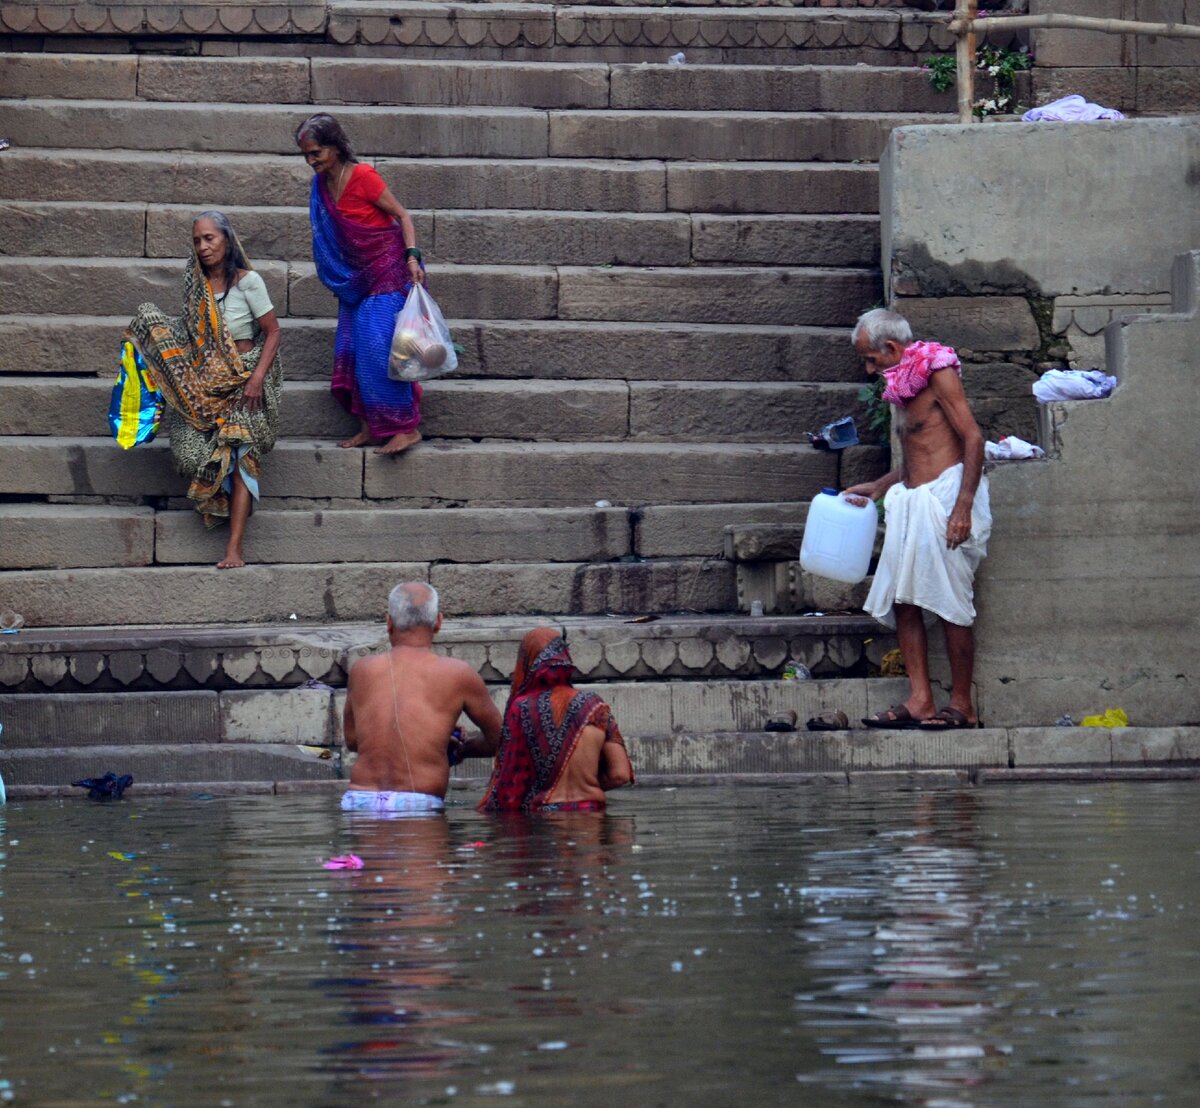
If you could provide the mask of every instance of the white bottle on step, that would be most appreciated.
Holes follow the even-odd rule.
[[[835,489],[826,487],[810,502],[800,553],[800,564],[803,569],[816,575],[851,584],[861,582],[868,573],[878,525],[878,515],[874,502],[868,501],[864,507],[855,506]]]

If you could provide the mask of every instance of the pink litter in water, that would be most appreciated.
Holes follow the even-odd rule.
[[[323,864],[323,868],[327,870],[357,870],[365,868],[362,858],[354,854],[348,854],[341,856],[335,856],[331,858]]]

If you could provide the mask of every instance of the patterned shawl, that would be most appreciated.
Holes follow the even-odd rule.
[[[625,745],[609,708],[597,695],[580,691],[569,685],[574,668],[565,640],[552,628],[539,628],[524,636],[514,673],[512,691],[505,712],[501,741],[493,772],[479,810],[535,812],[548,801],[571,757],[583,728],[590,724],[604,729],[607,740]]]
[[[961,377],[961,368],[957,354],[953,348],[930,342],[913,342],[907,347],[901,360],[894,366],[881,371],[886,383],[882,396],[884,401],[893,405],[902,406],[926,388],[933,373],[940,369],[953,367]]]
[[[264,383],[263,406],[249,413],[242,404],[242,389],[259,362],[263,345],[262,336],[251,351],[241,354],[227,331],[221,311],[197,257],[193,254],[183,279],[183,315],[170,317],[152,304],[141,305],[123,336],[133,341],[152,370],[168,406],[172,453],[180,472],[192,479],[188,494],[210,528],[229,513],[228,498],[221,485],[236,461],[258,480],[261,458],[273,448],[278,430],[278,407],[283,367],[278,354]]]

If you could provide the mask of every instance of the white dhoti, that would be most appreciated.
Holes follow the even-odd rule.
[[[916,605],[955,625],[968,626],[974,623],[973,580],[979,564],[985,556],[992,524],[987,479],[982,477],[972,507],[971,533],[968,540],[953,550],[946,547],[947,520],[957,500],[963,473],[962,463],[948,468],[931,482],[912,488],[896,483],[884,497],[886,536],[871,590],[864,605],[866,611],[889,627],[895,627],[894,605],[898,603]]]

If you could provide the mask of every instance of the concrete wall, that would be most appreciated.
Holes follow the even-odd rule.
[[[894,306],[912,316],[927,337],[993,349],[1026,346],[1032,321],[1047,348],[1069,321],[1067,311],[1091,313],[1105,344],[1104,361],[1121,382],[1110,400],[1049,406],[1039,414],[1049,461],[995,466],[990,478],[995,530],[978,585],[978,689],[982,717],[1014,726],[1123,706],[1137,725],[1171,724],[1200,720],[1200,514],[1194,489],[1200,458],[1198,371],[1200,367],[1200,252],[1172,263],[1181,250],[1200,250],[1200,120],[1175,119],[1089,125],[1020,125],[904,129],[893,136],[883,176],[884,262]],[[995,372],[1017,375],[1020,360],[998,363]]]

